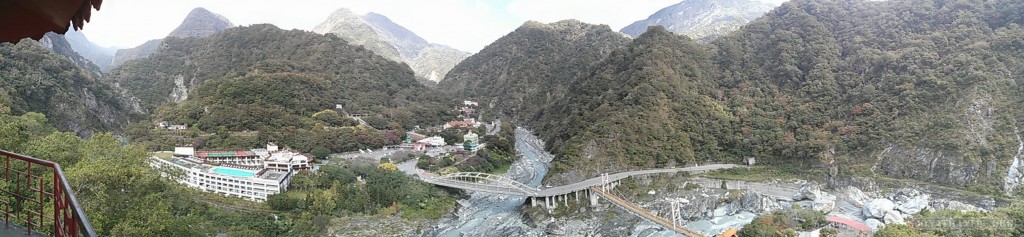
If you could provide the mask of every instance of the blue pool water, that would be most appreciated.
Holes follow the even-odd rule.
[[[230,168],[220,167],[218,167],[213,169],[214,172],[225,175],[241,177],[251,177],[255,176],[255,173],[250,171],[243,170]]]

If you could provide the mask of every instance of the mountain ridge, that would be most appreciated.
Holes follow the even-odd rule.
[[[88,40],[88,38],[82,33],[78,31],[69,31],[64,36],[73,49],[82,56],[90,60],[93,64],[97,65],[102,72],[109,71],[114,55],[117,50],[116,48],[109,48],[100,46]]]
[[[332,33],[338,35],[353,44],[363,46],[396,62],[403,62],[410,66],[420,78],[426,79],[425,85],[437,84],[451,68],[470,55],[468,53],[460,51],[448,46],[431,43],[383,15],[371,12],[363,15],[358,15],[347,9],[341,8],[332,13],[326,20],[315,27],[313,31],[321,34]]]
[[[603,58],[614,49],[627,44],[628,38],[605,25],[593,25],[574,20],[565,20],[548,24],[531,21],[526,22],[515,30],[491,43],[453,68],[439,85],[446,93],[474,99],[483,104],[495,107],[499,112],[511,115],[515,113],[528,118],[546,101],[558,100],[565,92],[565,85],[572,84],[574,79],[588,70],[591,64]]]
[[[164,39],[171,37],[176,37],[180,38],[189,37],[205,37],[235,26],[226,17],[212,12],[204,8],[199,7],[191,10],[187,16],[183,19],[182,23],[171,32],[165,38],[149,40],[141,45],[132,48],[120,49],[115,52],[110,65],[111,68],[121,65],[128,61],[140,58],[145,58],[157,50]]]

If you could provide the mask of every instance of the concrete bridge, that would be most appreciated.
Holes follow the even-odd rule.
[[[484,173],[468,172],[462,172],[445,175],[436,175],[424,172],[416,172],[417,177],[425,182],[437,185],[467,190],[527,197],[549,197],[565,195],[587,190],[594,187],[609,185],[627,177],[654,174],[684,172],[701,173],[709,171],[737,167],[741,166],[732,164],[715,164],[691,167],[656,169],[623,172],[605,175],[566,185],[541,189],[534,188],[503,176]]]
[[[443,175],[437,175],[419,170],[402,170],[414,175],[425,182],[441,186],[474,191],[525,197],[529,198],[532,206],[543,205],[550,210],[556,208],[559,201],[568,206],[569,199],[579,200],[581,193],[593,206],[598,204],[598,197],[602,197],[640,216],[679,233],[689,236],[702,236],[697,232],[693,231],[653,214],[626,200],[615,196],[608,192],[618,184],[620,180],[628,177],[654,174],[684,172],[698,173],[742,166],[731,164],[714,164],[701,166],[678,168],[656,169],[623,172],[611,174],[603,174],[597,177],[566,185],[541,189],[528,186],[503,176],[484,173],[470,172],[462,172]]]

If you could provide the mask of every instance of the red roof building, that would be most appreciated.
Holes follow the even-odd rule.
[[[837,227],[846,227],[857,231],[864,232],[870,232],[872,229],[865,224],[858,220],[851,219],[838,216],[828,216],[827,221],[837,224],[843,225]]]

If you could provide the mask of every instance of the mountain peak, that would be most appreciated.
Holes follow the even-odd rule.
[[[330,14],[328,17],[329,21],[331,19],[339,20],[337,19],[351,19],[349,20],[359,19],[359,16],[353,12],[349,9],[345,8],[339,8]]]
[[[192,10],[178,27],[168,35],[171,37],[177,37],[181,38],[188,37],[203,37],[211,35],[234,26],[226,17],[212,12],[204,8],[199,7]]]
[[[364,15],[359,15],[346,8],[341,8],[336,10],[324,21],[313,28],[314,32],[322,34],[333,34],[354,45],[361,45],[377,54],[394,61],[407,63],[415,72],[417,76],[426,79],[440,75],[444,75],[459,62],[466,58],[469,54],[446,46],[431,43],[417,35],[408,29],[394,22],[389,18],[381,14],[371,12]]]

